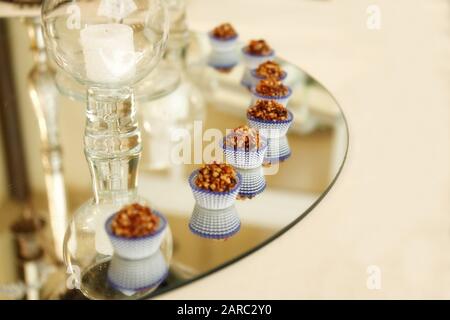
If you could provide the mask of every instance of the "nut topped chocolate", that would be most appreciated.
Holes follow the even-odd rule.
[[[273,52],[272,48],[269,46],[265,40],[259,39],[261,40],[251,40],[245,49],[244,49],[248,54],[262,56],[267,56],[272,54]]]
[[[233,132],[226,137],[224,142],[226,147],[231,148],[235,150],[239,149],[247,151],[258,149],[262,148],[262,140],[258,130],[250,127],[246,125],[244,125],[234,129]]]
[[[270,60],[259,65],[255,72],[257,76],[261,78],[272,79],[278,80],[278,79],[282,78],[285,73],[282,69],[279,64],[274,61]]]
[[[234,38],[238,35],[236,31],[230,23],[225,23],[218,26],[213,29],[212,34],[215,38],[223,40],[226,40]]]
[[[270,79],[264,79],[258,82],[255,89],[256,93],[257,93],[264,96],[275,97],[283,97],[289,94],[289,88],[286,86],[280,81],[274,79],[268,78]]]
[[[195,185],[199,188],[210,191],[215,192],[227,192],[231,190],[236,186],[237,182],[237,174],[234,168],[227,164],[223,164],[214,162],[212,163],[203,165],[199,170],[197,176],[195,180]]]
[[[288,119],[288,112],[286,108],[282,105],[272,100],[258,100],[253,106],[248,109],[247,114],[249,117],[262,120],[275,122],[278,121],[283,121]]]
[[[127,238],[135,238],[147,236],[155,232],[159,225],[160,218],[156,215],[152,213],[151,209],[136,203],[124,207],[117,213],[112,222],[111,228],[114,235]]]

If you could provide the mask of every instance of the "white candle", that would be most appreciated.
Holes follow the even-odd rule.
[[[111,84],[119,82],[124,82],[133,78],[135,71],[135,54],[133,36],[133,30],[130,26],[122,24],[100,24],[88,26],[80,32],[81,43],[83,48],[84,57],[86,70],[86,74],[89,80],[96,83],[106,83]]]

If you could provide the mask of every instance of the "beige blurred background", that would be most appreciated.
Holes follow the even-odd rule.
[[[164,296],[170,298],[450,298],[449,110],[450,104],[450,6],[448,0],[344,0],[229,0],[225,1],[189,0],[188,16],[191,29],[206,31],[219,22],[230,21],[235,25],[243,39],[264,37],[275,47],[281,56],[299,65],[318,79],[334,94],[346,114],[350,130],[350,148],[347,163],[338,182],[328,195],[305,220],[270,245],[222,271]],[[44,193],[44,179],[39,157],[40,145],[37,126],[26,89],[26,76],[32,65],[25,28],[17,18],[9,21],[14,65],[27,160],[27,166],[33,190]],[[69,189],[89,191],[89,170],[75,170],[84,160],[82,145],[84,118],[80,105],[62,97],[61,138],[64,144],[65,174]],[[374,265],[381,273],[381,288],[373,291],[367,288],[368,269]],[[370,29],[366,24],[374,7],[381,12],[380,29]],[[0,182],[0,202],[6,198],[7,186]],[[3,160],[0,156],[0,181],[5,181]]]

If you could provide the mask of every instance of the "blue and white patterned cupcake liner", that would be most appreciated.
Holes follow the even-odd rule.
[[[273,60],[275,56],[275,52],[273,49],[271,54],[269,55],[253,55],[246,52],[245,47],[242,50],[242,52],[243,62],[245,66],[244,72],[241,80],[241,84],[249,89],[252,87],[253,81],[251,73],[251,70],[255,69],[261,64],[267,61],[272,60]]]
[[[157,250],[154,254],[149,257],[139,260],[128,260],[116,255],[113,256],[108,268],[107,277],[108,283],[114,288],[130,295],[140,291],[156,288],[165,280],[168,275],[169,267],[160,250]]]
[[[115,235],[112,230],[111,225],[113,220],[117,214],[117,213],[108,218],[105,224],[105,228],[114,250],[114,254],[125,259],[134,260],[139,260],[150,256],[158,250],[164,237],[167,226],[167,220],[160,212],[153,210],[152,212],[159,217],[159,225],[157,230],[153,233],[145,236],[133,238],[128,238]]]
[[[239,196],[250,199],[261,193],[265,190],[266,186],[266,182],[263,171],[262,167],[251,169],[239,169],[239,173],[241,174],[243,183],[239,192]]]
[[[264,161],[265,164],[272,164],[284,161],[288,159],[291,155],[291,151],[288,140],[287,136],[281,136],[283,137],[272,139],[268,139],[268,147]]]
[[[222,39],[215,37],[212,33],[208,33],[211,46],[213,51],[220,52],[224,52],[231,51],[235,50],[238,42],[238,35],[228,39]]]
[[[274,121],[265,120],[254,118],[248,115],[247,116],[248,123],[250,127],[258,129],[261,134],[269,139],[278,138],[286,135],[287,132],[294,119],[292,112],[288,110],[288,117],[286,120]],[[269,145],[269,140],[268,143]]]
[[[286,107],[292,94],[292,90],[289,86],[288,88],[288,92],[285,96],[279,97],[268,96],[262,95],[256,92],[256,89],[253,87],[251,90],[252,95],[251,104],[253,104],[258,100],[262,100],[275,101]]]
[[[239,57],[236,51],[222,52],[216,52],[214,51],[209,54],[208,59],[208,65],[216,69],[231,69],[235,67],[239,62]]]
[[[247,169],[256,168],[262,165],[266,151],[267,147],[267,140],[260,135],[261,143],[260,147],[258,149],[255,145],[248,150],[241,148],[235,149],[231,146],[224,145],[224,141],[221,142],[220,145],[224,153],[226,162],[237,168],[242,169]],[[228,135],[224,140],[227,139]]]
[[[242,183],[242,178],[238,172],[236,181],[237,180],[236,184],[232,190],[225,192],[215,192],[207,190],[200,188],[195,185],[195,180],[198,174],[199,168],[190,175],[189,179],[189,183],[193,193],[196,203],[200,206],[206,209],[213,210],[218,210],[230,207],[235,203],[240,188]]]
[[[264,80],[267,78],[265,77],[259,76],[256,72],[257,69],[253,69],[250,71],[251,77],[251,84],[252,82],[251,88],[255,88],[259,81]],[[287,77],[287,72],[283,71],[282,75],[281,75],[277,80],[282,82],[284,85],[284,81]]]
[[[231,237],[237,233],[240,229],[241,223],[235,207],[234,205],[225,209],[217,210],[209,210],[196,205],[191,216],[189,227],[192,233],[201,237],[211,239],[226,239]]]

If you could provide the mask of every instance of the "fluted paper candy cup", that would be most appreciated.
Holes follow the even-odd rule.
[[[274,121],[255,118],[247,114],[247,118],[249,126],[258,129],[261,134],[266,137],[271,139],[280,137],[285,136],[294,118],[292,112],[288,110],[288,116],[286,120],[280,120]]]
[[[125,293],[126,294],[131,295],[138,291],[147,290],[152,288],[156,288],[164,281],[168,274],[168,264],[160,250],[157,250],[154,254],[146,258],[138,260],[128,260],[116,255],[113,256],[107,272],[107,280],[112,287]]]
[[[189,227],[192,233],[204,238],[220,240],[221,239],[228,239],[237,233],[240,229],[240,220],[234,205],[225,209],[215,210],[209,210],[196,205],[191,216]]]
[[[145,236],[139,237],[129,238],[118,236],[113,233],[111,225],[113,220],[117,214],[117,213],[113,215],[106,221],[105,228],[114,250],[114,254],[126,259],[133,260],[139,260],[150,256],[156,252],[159,249],[165,234],[167,227],[167,219],[159,212],[154,210],[151,212],[159,217],[159,224],[157,229],[155,232]]]
[[[288,159],[291,155],[291,151],[288,140],[287,136],[283,136],[283,137],[271,139],[268,139],[268,146],[264,161],[264,164],[272,164],[284,161]]]
[[[189,183],[193,193],[196,203],[203,208],[213,210],[217,210],[227,208],[232,206],[235,202],[242,182],[242,178],[238,172],[237,175],[236,180],[236,185],[230,191],[220,192],[215,192],[203,189],[196,186],[195,180],[199,172],[198,168],[190,175],[189,179]]]
[[[247,169],[256,168],[262,165],[265,155],[267,148],[267,142],[265,138],[263,138],[260,134],[261,144],[259,147],[251,145],[249,149],[241,148],[234,148],[234,146],[228,146],[223,142],[230,136],[234,134],[232,133],[226,137],[221,143],[221,147],[225,156],[226,162],[237,168],[242,169]]]
[[[224,39],[216,37],[210,32],[209,35],[208,33],[211,46],[213,51],[222,52],[232,51],[236,49],[236,47],[238,39],[238,35],[236,35],[230,38]]]
[[[221,70],[230,70],[235,67],[238,63],[239,61],[239,57],[236,51],[222,52],[218,52],[212,51],[208,57],[208,65],[216,69]]]
[[[257,168],[249,169],[239,169],[239,173],[241,174],[242,178],[242,185],[239,192],[239,196],[250,199],[256,196],[264,191],[266,187],[266,182],[263,171],[262,166]]]

